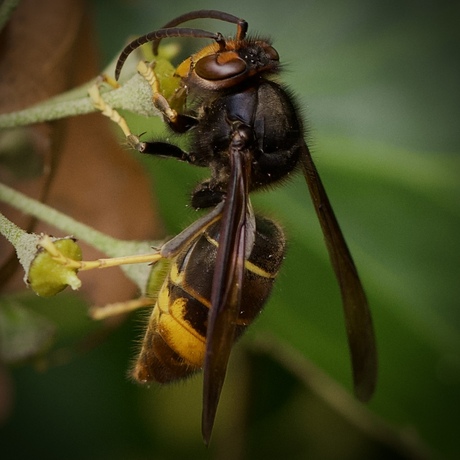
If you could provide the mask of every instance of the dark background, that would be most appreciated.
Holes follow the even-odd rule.
[[[284,80],[295,93],[310,126],[309,137],[316,162],[358,267],[371,304],[377,336],[380,362],[378,389],[367,410],[341,396],[341,391],[329,388],[317,366],[350,391],[350,368],[339,295],[304,181],[300,175],[283,187],[254,197],[255,207],[280,221],[289,237],[289,251],[271,300],[262,316],[235,349],[210,449],[203,448],[200,435],[201,377],[163,389],[155,385],[146,390],[125,379],[141,326],[134,314],[100,346],[42,374],[28,366],[15,367],[4,377],[12,383],[14,394],[9,416],[0,429],[0,449],[10,458],[161,458],[277,458],[381,458],[410,457],[421,449],[429,459],[433,452],[447,458],[457,458],[460,402],[459,223],[459,96],[458,83],[459,7],[453,2],[415,1],[325,1],[196,2],[193,7],[221,9],[247,19],[250,31],[271,36],[285,66]],[[114,1],[90,2],[101,53],[101,70],[121,48],[129,35],[142,34],[191,9],[190,2]],[[168,234],[175,234],[195,217],[185,205],[198,173],[171,161],[141,161],[153,174],[155,191]],[[50,300],[24,300],[59,325],[59,339],[64,345],[99,327],[86,318],[84,303],[70,293]],[[326,402],[315,388],[296,376],[289,361],[299,353],[309,360],[298,365],[327,393]],[[232,34],[233,27],[210,21],[199,26]],[[400,447],[398,435],[403,442],[411,454]]]

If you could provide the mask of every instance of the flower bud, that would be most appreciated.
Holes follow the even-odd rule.
[[[81,282],[77,276],[78,268],[70,266],[57,259],[49,250],[44,248],[41,242],[39,242],[38,250],[30,265],[27,276],[27,282],[33,291],[38,295],[44,297],[52,296],[60,292],[68,286],[75,290],[81,286]],[[62,256],[75,261],[81,261],[82,257],[81,249],[73,238],[68,237],[60,239],[46,237],[46,241],[47,245],[51,244]]]

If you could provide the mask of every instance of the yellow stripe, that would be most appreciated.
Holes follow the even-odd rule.
[[[185,275],[184,270],[180,271],[179,270],[175,259],[171,266],[169,277],[168,281],[177,286],[187,293],[196,300],[206,307],[210,309],[210,301],[202,296],[191,286],[184,282]]]
[[[181,285],[180,287],[187,293],[201,304],[209,309],[211,305],[210,301],[202,296],[190,286],[188,285]]]
[[[207,233],[205,233],[205,236],[209,243],[216,247],[216,248],[218,247],[218,243],[215,239],[211,238],[209,234]]]
[[[277,274],[278,273],[270,273],[258,266],[251,262],[247,260],[245,262],[245,268],[255,274],[261,277],[266,278],[276,278]],[[212,238],[206,233],[205,236],[209,243],[213,245],[217,248],[218,247],[218,243],[216,240]]]
[[[273,274],[274,273],[270,273],[256,265],[249,261],[245,261],[245,268],[255,274],[261,277],[268,278],[272,279],[276,277],[277,273]]]
[[[184,277],[184,273],[183,271],[179,271],[177,263],[177,259],[175,258],[172,263],[171,266],[169,274],[169,280],[174,284],[179,286],[183,284]]]
[[[178,259],[174,259],[171,264],[169,275],[169,282],[177,286],[178,286],[203,305],[209,309],[211,306],[209,299],[204,298],[201,294],[194,289],[194,287],[184,283],[185,273],[184,275],[184,270],[180,271],[176,262]],[[245,268],[254,274],[263,278],[272,279],[276,278],[277,273],[271,273],[249,261],[245,261]],[[209,243],[217,248],[219,243],[208,235],[206,232],[204,235]],[[165,297],[162,298],[166,301]],[[170,301],[168,297],[168,302]]]

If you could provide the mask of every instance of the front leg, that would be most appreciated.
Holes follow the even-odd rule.
[[[113,86],[118,86],[118,83],[114,83],[111,79],[104,76],[101,76],[95,84],[88,89],[88,94],[95,108],[99,110],[104,115],[119,126],[123,132],[130,146],[139,151],[143,150],[143,144],[138,137],[132,133],[125,119],[120,114],[118,111],[105,102],[100,93],[99,88],[102,83],[106,82]]]
[[[193,157],[178,147],[174,145],[163,142],[142,142],[138,136],[132,133],[126,121],[118,111],[105,102],[100,93],[99,88],[102,83],[106,82],[113,85],[112,81],[105,77],[101,77],[99,81],[88,89],[88,93],[95,108],[99,110],[106,116],[120,127],[123,132],[130,147],[142,153],[174,158],[188,162],[193,163]]]
[[[128,139],[128,141],[133,148],[144,154],[148,154],[170,158],[173,158],[194,164],[193,156],[187,152],[183,151],[182,149],[175,145],[164,142],[157,141],[153,142],[140,142],[133,144],[137,138],[133,136],[136,139]]]
[[[172,130],[177,133],[184,133],[197,124],[197,119],[191,116],[179,113],[171,107],[168,101],[161,92],[159,81],[154,71],[155,62],[148,66],[145,61],[140,61],[137,66],[137,70],[141,76],[143,76],[152,89],[153,104],[163,115],[164,121],[168,123]]]

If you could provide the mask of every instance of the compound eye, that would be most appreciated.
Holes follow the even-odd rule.
[[[243,73],[247,70],[247,64],[234,52],[229,52],[227,53],[213,54],[205,56],[198,61],[195,66],[195,71],[198,76],[206,80],[212,80],[216,81],[221,80],[225,80],[239,75]]]

